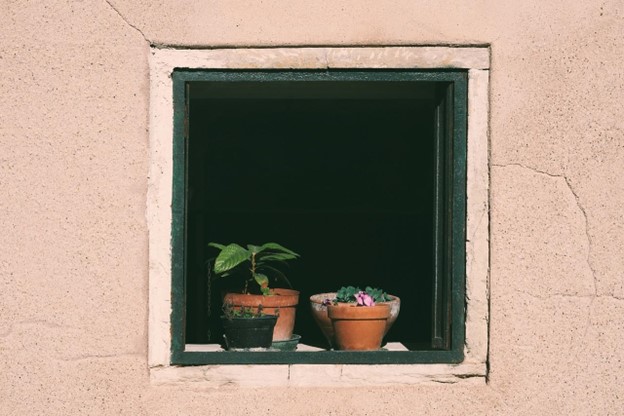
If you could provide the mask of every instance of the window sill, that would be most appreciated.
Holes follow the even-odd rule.
[[[181,367],[177,366],[151,368],[151,384],[158,385],[184,385],[188,387],[206,388],[237,387],[345,387],[406,385],[440,383],[451,384],[486,384],[486,369],[484,364],[464,362],[460,364],[410,364],[388,365],[326,364],[244,365],[214,365]]]
[[[199,388],[268,387],[340,387],[406,385],[440,383],[451,384],[484,384],[486,380],[486,363],[465,360],[457,364],[440,363],[400,364],[273,364],[269,365],[255,364],[240,364],[152,367],[150,371],[152,385],[182,385]],[[185,346],[185,353],[213,353],[238,354],[224,351],[217,345],[213,344],[201,345],[194,344]],[[300,344],[297,351],[289,354],[339,354]],[[385,348],[384,354],[409,352],[399,343],[388,343]],[[282,352],[269,352],[268,354],[285,354]]]

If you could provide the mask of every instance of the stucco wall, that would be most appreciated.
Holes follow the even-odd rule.
[[[52,1],[22,2],[3,0],[0,4],[0,242],[0,414],[123,414],[132,415],[267,414],[374,414],[380,406],[389,414],[624,414],[624,353],[620,345],[624,335],[624,181],[620,176],[624,162],[624,7],[620,1],[470,1],[260,1]],[[491,194],[491,271],[489,381],[483,385],[449,385],[361,388],[202,389],[150,385],[147,363],[148,247],[145,215],[148,169],[149,46],[397,45],[491,44]]]

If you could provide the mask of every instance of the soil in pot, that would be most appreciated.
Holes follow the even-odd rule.
[[[378,350],[381,346],[385,331],[387,321],[390,315],[390,306],[386,304],[378,304],[370,307],[362,306],[356,306],[352,304],[338,304],[327,306],[328,315],[332,322],[335,342],[335,348],[341,350],[354,350],[363,351]]]
[[[222,316],[222,321],[227,349],[258,348],[269,348],[272,343],[273,330],[277,320],[277,316],[273,315],[265,315],[260,317],[250,318],[241,318],[237,317],[229,318]]]
[[[271,290],[270,295],[266,296],[262,295],[234,293],[226,293],[223,300],[224,304],[229,303],[236,309],[243,307],[253,308],[254,313],[259,305],[263,305],[263,312],[269,315],[277,315],[278,317],[273,333],[273,341],[286,341],[292,338],[295,320],[296,308],[299,298],[299,292],[291,289],[276,288]]]

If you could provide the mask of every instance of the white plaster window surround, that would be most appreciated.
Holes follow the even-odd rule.
[[[490,55],[488,47],[412,47],[335,47],[188,50],[152,48],[150,59],[150,151],[147,209],[146,213],[149,231],[149,338],[148,357],[151,381],[155,384],[184,384],[198,387],[245,386],[351,386],[432,383],[484,383],[487,375],[489,262],[489,171],[488,148],[489,80]],[[256,365],[212,365],[180,367],[170,365],[171,337],[171,246],[173,155],[173,120],[172,73],[175,68],[216,69],[320,69],[379,68],[396,69],[407,68],[434,69],[451,68],[468,70],[467,187],[466,254],[466,296],[464,361],[458,364],[410,364],[388,365],[324,364]]]

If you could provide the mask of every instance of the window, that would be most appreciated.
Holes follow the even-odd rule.
[[[183,51],[154,49],[151,65],[152,69],[150,183],[147,214],[150,233],[150,365],[154,374],[171,365],[228,364],[289,364],[289,368],[301,364],[410,364],[410,372],[418,371],[418,363],[462,363],[446,367],[434,366],[440,374],[484,375],[487,350],[487,171],[487,103],[489,52],[484,48],[295,48],[271,50]],[[402,298],[401,314],[386,340],[403,345],[402,351],[353,352],[317,351],[229,353],[214,352],[221,331],[212,319],[221,305],[208,295],[203,268],[207,241],[251,243],[276,240],[302,253],[302,259],[292,266],[289,276],[301,294],[296,329],[305,344],[322,347],[322,337],[307,313],[307,298],[314,293],[336,290],[342,284],[377,285]],[[276,186],[241,192],[249,175]],[[319,250],[329,236],[333,250],[343,250],[335,258]],[[229,169],[237,174],[219,180]],[[278,372],[284,366],[269,366]]]
[[[173,302],[173,363],[274,362],[326,363],[425,362],[457,362],[463,359],[464,332],[466,104],[467,71],[370,70],[280,71],[174,71],[174,119],[173,264],[173,284],[182,293]],[[309,296],[349,285],[381,287],[403,299],[401,313],[387,339],[400,343],[407,350],[358,353],[325,351],[215,353],[184,350],[188,344],[220,344],[222,337],[219,318],[221,307],[220,294],[212,288],[206,276],[209,241],[255,243],[277,241],[303,254],[290,271],[295,288],[302,292],[295,329],[304,344],[322,347],[324,342],[310,315],[307,300]]]

